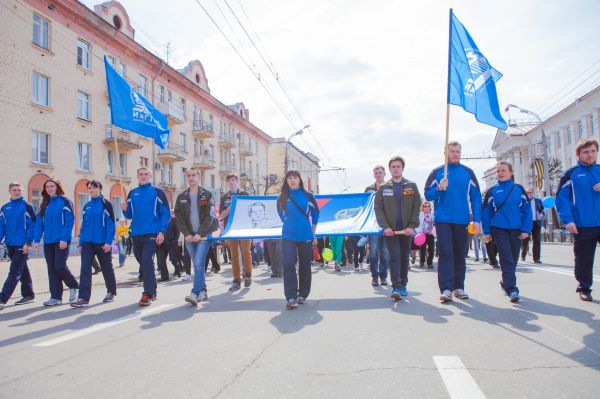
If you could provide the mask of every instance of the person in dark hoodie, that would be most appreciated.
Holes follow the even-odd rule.
[[[32,285],[32,280],[27,263],[34,235],[36,216],[33,206],[23,198],[23,186],[17,182],[11,182],[9,186],[10,201],[0,209],[0,241],[5,238],[6,250],[11,261],[8,275],[0,293],[0,309],[4,308],[14,291],[19,281],[21,282],[21,290],[22,298],[15,302],[15,305],[21,305],[33,302],[35,297]]]
[[[286,299],[286,307],[293,310],[297,305],[306,303],[311,287],[311,278],[312,246],[317,244],[315,234],[319,217],[319,210],[314,196],[305,190],[301,176],[298,171],[292,170],[287,172],[282,187],[281,193],[277,200],[277,209],[280,217],[283,222],[281,246],[283,258],[284,291]],[[298,273],[296,273],[296,263],[298,263]]]
[[[516,303],[521,299],[516,279],[516,268],[521,247],[521,241],[529,236],[532,228],[532,210],[525,189],[520,185],[514,183],[512,166],[509,162],[501,161],[496,164],[496,171],[498,183],[487,191],[483,204],[482,217],[482,224],[484,236],[484,241],[489,241],[493,235],[497,246],[502,274],[501,286],[509,297],[510,302]]]
[[[84,205],[82,222],[79,237],[79,244],[78,248],[81,254],[81,265],[79,295],[77,300],[71,303],[71,307],[85,307],[89,305],[92,283],[92,265],[94,257],[98,259],[107,290],[106,296],[102,299],[104,303],[112,302],[116,293],[116,280],[112,262],[112,244],[115,234],[115,224],[112,204],[101,195],[102,185],[99,181],[92,180],[87,183],[88,192],[92,198]]]
[[[128,193],[127,201],[120,206],[125,217],[132,220],[131,231],[134,255],[140,266],[142,272],[143,288],[142,296],[138,303],[141,306],[149,306],[157,297],[157,285],[154,270],[154,257],[156,246],[163,243],[170,218],[170,212],[167,198],[164,192],[150,183],[152,173],[148,167],[140,167],[137,171],[139,186]]]
[[[74,221],[73,203],[64,196],[64,191],[59,181],[51,177],[43,184],[42,196],[42,202],[40,206],[40,211],[36,219],[36,227],[34,239],[34,250],[39,252],[39,242],[44,237],[44,254],[47,264],[49,279],[49,287],[51,298],[44,302],[44,306],[56,306],[62,304],[63,282],[70,288],[69,302],[74,302],[77,298],[77,292],[80,285],[70,271],[67,265]]]

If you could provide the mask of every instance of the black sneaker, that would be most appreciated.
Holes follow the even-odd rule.
[[[247,288],[251,286],[252,282],[252,280],[250,276],[246,276],[248,277],[244,277],[244,287]]]
[[[590,301],[590,303],[593,299],[590,291],[579,291],[579,296],[582,301]]]
[[[144,276],[140,275],[138,277],[138,282],[142,282],[143,281],[143,277]]]
[[[521,257],[521,261],[525,261],[527,259],[525,257]]]
[[[35,302],[35,301],[34,297],[30,296],[26,297],[23,297],[19,300],[15,302],[15,305],[22,305],[30,303]]]
[[[241,285],[239,281],[234,280],[230,288],[229,287],[229,291],[236,291],[240,289],[241,287]]]
[[[107,292],[107,293],[103,300],[103,303],[109,303],[114,301],[114,298],[115,294],[111,292]]]
[[[534,263],[539,264],[543,263],[540,261],[542,260],[534,260]]]
[[[379,283],[377,278],[373,278],[372,281],[372,286],[379,286]]]
[[[387,278],[381,278],[381,280],[380,285],[385,286],[389,285],[388,284],[387,280],[385,279]]]

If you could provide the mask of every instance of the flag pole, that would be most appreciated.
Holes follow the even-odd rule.
[[[116,169],[117,173],[117,181],[119,185],[123,203],[126,201],[125,191],[122,182],[121,176],[120,155],[118,143],[117,135],[113,133],[113,137],[115,146],[116,160],[115,160],[117,167]]]
[[[449,25],[448,48],[448,59],[447,63],[448,67],[447,80],[447,93],[446,116],[445,136],[444,157],[445,158],[444,165],[444,179],[448,178],[447,177],[448,165],[448,151],[449,135],[449,123],[450,101],[449,97],[450,93],[450,64],[451,44],[452,22],[452,18],[453,12],[451,7],[449,13]]]

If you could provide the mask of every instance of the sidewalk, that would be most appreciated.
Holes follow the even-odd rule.
[[[29,270],[32,276],[33,284],[33,288],[36,295],[49,293],[48,277],[46,263],[44,257],[34,257],[28,261]],[[117,285],[137,283],[138,271],[138,265],[133,255],[127,257],[124,267],[118,267],[118,254],[113,255],[113,263]],[[80,266],[80,255],[70,255],[67,263],[72,273],[79,282]],[[0,262],[0,284],[3,284],[8,274],[10,262]],[[104,286],[104,280],[101,273],[92,276],[92,286]],[[20,285],[19,283],[11,299],[12,300],[20,298]],[[170,272],[172,272],[172,268],[169,262],[168,264]]]

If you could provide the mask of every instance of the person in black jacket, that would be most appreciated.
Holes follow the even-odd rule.
[[[167,265],[167,258],[169,258],[175,269],[174,277],[180,277],[182,269],[181,260],[181,256],[177,252],[181,250],[178,245],[179,231],[177,228],[175,218],[171,217],[165,234],[165,238],[163,243],[156,247],[157,264],[161,274],[160,282],[169,281],[169,273]]]

